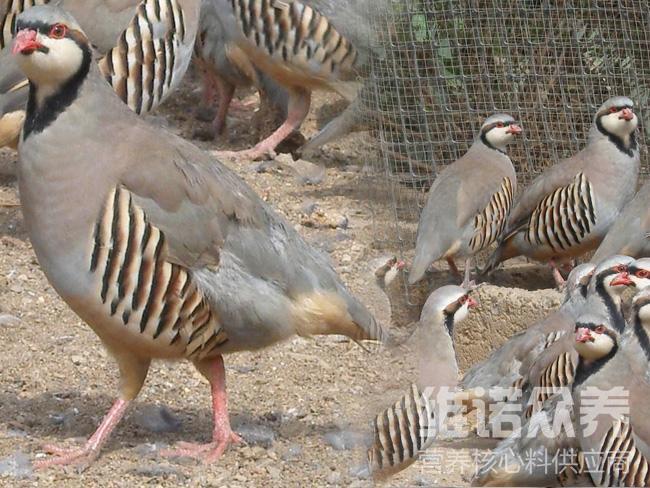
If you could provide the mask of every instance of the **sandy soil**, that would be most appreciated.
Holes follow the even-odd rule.
[[[307,486],[368,486],[372,484],[357,467],[362,463],[365,426],[375,409],[394,400],[413,378],[410,357],[386,352],[372,355],[339,338],[296,339],[261,352],[237,354],[226,358],[231,411],[234,425],[247,442],[229,449],[220,461],[207,467],[192,461],[162,459],[157,451],[178,441],[208,441],[211,430],[209,390],[202,378],[186,363],[156,363],[143,391],[96,463],[81,474],[57,469],[34,473],[29,465],[45,441],[73,445],[89,435],[111,404],[117,383],[116,368],[92,331],[73,314],[50,287],[39,268],[25,232],[13,175],[0,180],[0,342],[3,346],[0,358],[0,483],[4,486]],[[369,263],[387,251],[374,249],[370,205],[359,190],[359,174],[372,141],[366,135],[353,135],[322,150],[310,161],[326,166],[323,182],[310,186],[295,175],[314,170],[290,165],[263,165],[264,172],[258,172],[259,163],[234,163],[233,168],[292,222],[309,242],[329,253],[344,280],[385,322],[390,317],[388,299],[373,283]],[[532,320],[558,304],[559,295],[551,290],[533,292],[487,285],[480,292],[483,309],[456,331],[461,365],[464,369]],[[472,452],[485,452],[490,443],[469,440],[439,442],[424,460],[385,483],[390,486],[434,485],[466,486],[473,470]],[[182,91],[150,120],[191,139],[194,127],[193,110],[199,100],[196,81],[189,79]],[[250,125],[250,112],[231,117],[227,138],[216,141],[195,141],[206,149],[236,149],[249,147],[258,137]],[[330,104],[332,98],[318,94],[304,132],[311,135],[321,119],[326,121],[341,103]],[[536,289],[541,276],[539,268],[524,267],[506,275],[502,284],[527,284]],[[3,151],[0,155],[1,171],[11,173],[16,155]],[[316,204],[322,214],[306,214]],[[418,316],[416,303],[410,315]]]

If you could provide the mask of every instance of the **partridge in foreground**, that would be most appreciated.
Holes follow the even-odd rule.
[[[213,103],[215,89],[218,97],[218,108],[212,123],[212,131],[211,138],[222,133],[225,128],[227,116],[236,88],[255,86],[260,94],[261,101],[271,108],[282,112],[285,118],[288,104],[287,92],[267,75],[256,67],[246,55],[229,36],[230,31],[226,26],[223,12],[219,11],[214,1],[203,1],[201,7],[200,23],[194,50],[195,61],[203,76],[204,84],[203,107],[208,107]]]
[[[224,24],[231,30],[228,35],[247,55],[254,64],[287,90],[289,95],[288,113],[285,122],[271,135],[243,154],[252,159],[257,159],[273,153],[278,144],[299,128],[309,112],[312,90],[317,89],[335,91],[351,102],[356,98],[361,86],[360,77],[370,58],[373,34],[373,23],[370,16],[382,11],[384,0],[378,1],[357,0],[353,2],[341,0],[275,0],[260,2],[256,0],[208,0],[214,3],[225,20]],[[358,108],[354,103],[349,109],[354,112]]]
[[[586,300],[589,283],[596,267],[590,263],[584,263],[574,268],[567,279],[564,301],[558,310],[551,312],[548,316],[512,337],[490,355],[486,360],[471,367],[464,376],[460,384],[462,389],[468,396],[468,403],[478,399],[488,406],[498,402],[498,395],[493,394],[501,390],[513,388],[516,395],[525,384],[530,365],[539,355],[572,330],[576,319],[582,312]],[[498,414],[497,410],[491,410],[490,416]]]
[[[367,452],[369,468],[374,477],[381,478],[402,470],[417,460],[420,453],[427,449],[435,439],[435,434],[447,415],[443,405],[436,405],[435,400],[438,392],[443,388],[453,389],[458,383],[458,368],[453,341],[453,331],[455,326],[467,317],[470,309],[478,305],[477,301],[464,288],[448,284],[432,292],[424,305],[416,333],[417,337],[419,365],[419,377],[417,383],[412,384],[406,394],[392,406],[379,413],[373,421],[373,443]]]
[[[99,64],[101,72],[125,103],[137,113],[145,113],[154,109],[179,85],[190,62],[199,19],[200,0],[67,0],[56,0],[51,3],[66,9],[77,19],[101,57]],[[14,63],[1,63],[0,71],[0,145],[16,145],[17,140],[9,137],[11,130],[15,134],[19,133],[28,95],[24,76]],[[44,0],[12,2],[11,8],[1,20],[0,29],[6,36],[16,21],[16,15],[34,3],[43,4]],[[8,45],[0,54],[1,59],[10,56]]]
[[[516,175],[511,161],[505,152],[506,147],[522,130],[510,115],[496,114],[485,120],[474,142],[466,154],[440,172],[430,189],[426,205],[421,213],[417,232],[415,258],[409,273],[409,282],[413,284],[421,280],[431,264],[442,258],[446,259],[453,273],[460,275],[454,261],[457,257],[466,257],[464,286],[468,285],[472,256],[499,239],[504,228],[516,190]]]
[[[628,97],[613,97],[606,101],[598,110],[590,130],[586,147],[572,157],[564,160],[542,173],[520,196],[509,215],[504,233],[498,247],[490,258],[484,272],[492,271],[503,261],[521,255],[551,263],[557,283],[564,282],[557,268],[558,262],[570,260],[596,248],[600,243],[622,209],[633,197],[636,187],[639,169],[639,148],[636,138],[638,119],[633,110],[633,103]]]
[[[214,409],[213,442],[203,446],[185,446],[177,454],[203,457],[207,462],[216,459],[237,436],[232,432],[227,414],[223,354],[266,347],[295,335],[344,334],[356,340],[385,340],[385,333],[365,307],[346,290],[326,257],[305,243],[290,224],[260,199],[236,174],[187,141],[146,123],[120,101],[92,61],[89,41],[72,16],[57,8],[44,6],[31,8],[19,16],[14,46],[19,64],[30,80],[30,100],[22,135],[19,170],[19,187],[25,222],[39,262],[51,284],[72,309],[95,331],[119,365],[121,381],[118,399],[84,448],[70,451],[48,448],[58,456],[38,463],[44,465],[90,462],[96,455],[142,386],[152,359],[189,359],[210,382]]]
[[[646,182],[622,211],[619,217],[613,225],[592,257],[592,262],[597,262],[613,254],[622,254],[638,258],[645,257],[650,257],[650,182]]]

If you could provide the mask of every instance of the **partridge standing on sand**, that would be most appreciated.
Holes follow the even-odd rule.
[[[409,282],[413,284],[419,281],[433,262],[445,257],[453,273],[460,275],[453,259],[466,256],[464,286],[468,285],[471,259],[474,254],[486,248],[499,239],[504,228],[516,190],[516,174],[511,161],[505,152],[506,146],[514,140],[514,136],[521,133],[520,127],[510,115],[495,114],[485,120],[475,141],[465,155],[441,171],[429,191],[428,200],[419,220],[414,261],[409,273]]]
[[[418,336],[419,377],[418,382],[411,385],[408,392],[392,406],[378,414],[373,421],[373,443],[367,452],[369,469],[375,477],[383,477],[402,470],[414,462],[420,454],[434,441],[437,424],[444,421],[443,405],[435,405],[436,393],[442,388],[454,388],[458,381],[458,368],[453,341],[454,326],[466,318],[471,308],[478,304],[465,288],[449,285],[436,289],[428,298],[423,308],[417,332]]]
[[[87,34],[93,46],[103,57],[98,61],[101,72],[125,103],[137,113],[145,113],[154,109],[179,85],[189,64],[198,25],[200,0],[59,0],[50,2],[66,9],[74,16]],[[17,141],[2,134],[19,134],[28,95],[24,76],[14,63],[0,63],[0,142],[7,139],[7,145],[15,145]],[[11,11],[4,16],[0,27],[3,32],[10,32],[16,20],[15,13]],[[30,7],[33,1],[11,3],[12,9],[17,12]],[[10,56],[8,46],[0,55],[1,60]]]
[[[625,207],[618,218],[612,226],[593,256],[592,261],[597,262],[613,254],[622,254],[638,258],[645,257],[650,257],[650,182],[646,182],[634,197]]]
[[[541,261],[549,261],[554,271],[554,277],[558,283],[564,282],[557,268],[557,262],[570,260],[596,248],[600,243],[622,209],[633,197],[636,187],[639,169],[639,148],[636,138],[638,119],[633,110],[633,101],[626,97],[613,97],[606,101],[598,110],[589,133],[586,147],[575,155],[546,170],[524,191],[514,206],[508,218],[505,231],[497,249],[491,257],[484,271],[489,272],[505,260],[522,255]]]
[[[269,104],[271,108],[283,112],[283,116],[286,117],[288,98],[287,92],[267,75],[256,67],[247,56],[228,35],[230,31],[225,25],[224,13],[219,11],[215,2],[209,1],[203,1],[201,7],[200,21],[194,51],[196,64],[202,73],[204,82],[204,90],[203,105],[208,107],[212,104],[215,90],[218,97],[218,108],[212,124],[212,136],[221,134],[224,129],[229,108],[236,88],[255,86],[258,90],[263,103]]]
[[[288,114],[284,123],[266,139],[244,153],[247,157],[258,159],[273,152],[277,145],[299,127],[309,112],[312,90],[319,89],[334,91],[351,101],[356,98],[360,88],[360,74],[368,62],[371,52],[373,29],[372,14],[382,12],[383,0],[371,2],[364,0],[351,2],[339,0],[273,0],[261,2],[254,0],[207,0],[214,2],[220,12],[224,14],[225,24],[230,30],[228,35],[248,56],[253,63],[287,90],[289,95]],[[349,110],[358,109],[353,103]]]
[[[119,397],[95,433],[80,450],[48,449],[58,456],[38,463],[42,466],[92,461],[140,390],[152,359],[189,359],[211,384],[214,411],[213,442],[203,446],[187,446],[176,452],[182,455],[203,456],[206,461],[217,459],[237,436],[232,432],[227,413],[223,357],[225,353],[262,348],[296,335],[344,334],[356,340],[385,340],[384,331],[362,304],[346,290],[326,257],[306,244],[289,223],[270,208],[233,172],[187,141],[141,120],[119,100],[92,61],[90,42],[74,19],[61,9],[44,6],[29,9],[19,16],[13,50],[30,83],[30,100],[22,135],[19,170],[19,186],[25,221],[36,254],[48,280],[65,301],[94,330],[117,361],[121,376]]]

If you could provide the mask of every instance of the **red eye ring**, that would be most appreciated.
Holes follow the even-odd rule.
[[[498,122],[494,125],[498,128],[502,128],[504,127],[504,123],[502,122]]]
[[[56,39],[60,39],[64,38],[67,33],[67,27],[63,24],[57,23],[52,26],[49,33],[49,37]]]
[[[636,272],[635,275],[640,278],[647,278],[650,276],[650,272],[647,270],[641,269]]]
[[[606,329],[605,328],[603,325],[600,325],[596,327],[595,330],[596,333],[600,334],[604,333]]]
[[[465,304],[468,300],[468,295],[462,295],[458,300],[458,301],[461,305]]]
[[[627,271],[627,266],[623,265],[616,265],[618,266],[614,267],[614,271],[617,273],[622,273]]]
[[[617,107],[611,107],[609,110],[610,113],[615,113],[619,111]]]

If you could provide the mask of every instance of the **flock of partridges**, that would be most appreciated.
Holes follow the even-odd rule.
[[[344,286],[326,257],[308,245],[293,228],[229,168],[188,141],[148,124],[137,115],[152,110],[176,88],[194,55],[206,81],[206,104],[217,92],[220,103],[213,123],[216,134],[225,129],[227,110],[236,87],[255,85],[267,102],[284,112],[286,120],[271,136],[237,157],[255,159],[269,154],[298,127],[308,112],[311,89],[333,89],[353,101],[348,108],[302,149],[311,149],[351,130],[358,107],[355,101],[369,50],[361,2],[270,0],[226,0],[60,1],[44,6],[25,0],[0,1],[2,44],[0,67],[0,143],[17,145],[20,198],[26,226],[41,267],[58,294],[96,333],[118,363],[121,381],[117,399],[91,438],[78,450],[46,446],[52,456],[36,462],[39,467],[92,463],[142,387],[152,359],[188,359],[210,383],[214,413],[213,439],[208,445],[183,444],[166,454],[215,461],[238,436],[231,428],[227,408],[223,354],[266,347],[295,335],[343,334],[361,343],[389,343],[391,335]],[[446,259],[453,274],[461,276],[454,259],[466,258],[463,284],[433,290],[422,311],[420,377],[397,403],[375,417],[373,444],[368,451],[369,469],[379,477],[407,467],[435,440],[435,392],[442,387],[453,388],[465,412],[490,404],[489,426],[492,432],[512,405],[520,406],[521,427],[503,441],[475,477],[475,484],[544,485],[585,482],[600,486],[649,486],[650,432],[644,413],[650,394],[650,261],[648,256],[648,183],[635,195],[639,171],[638,119],[631,99],[617,95],[597,109],[585,149],[549,168],[518,195],[515,170],[505,150],[523,130],[510,114],[488,116],[467,154],[438,173],[419,223],[414,261],[409,270],[398,260],[387,262],[382,275],[393,279],[403,273],[411,284],[421,281],[434,261]],[[496,249],[479,275],[484,278],[502,262],[519,255],[550,263],[557,284],[566,288],[565,303],[548,317],[513,337],[484,362],[473,367],[459,382],[451,330],[477,304],[472,295],[472,257],[496,243]],[[628,391],[629,413],[597,416],[596,429],[586,429],[580,420],[585,394],[592,389]],[[556,471],[525,469],[516,453],[540,450],[565,458]],[[525,435],[565,411],[574,435]],[[435,354],[448,368],[431,368],[426,356]],[[591,263],[575,266],[575,259],[595,250]],[[638,288],[627,308],[623,290]],[[565,283],[561,267],[574,266]],[[573,398],[572,409],[566,408],[566,394]],[[494,389],[511,392],[496,399]]]

